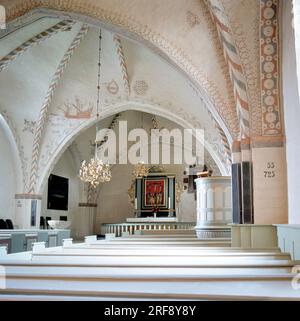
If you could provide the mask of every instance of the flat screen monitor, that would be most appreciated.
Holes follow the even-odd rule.
[[[54,210],[58,210],[67,211],[68,209],[68,198],[69,184],[69,180],[66,178],[59,176],[57,176],[52,174],[49,176],[48,183],[48,196],[47,209]]]

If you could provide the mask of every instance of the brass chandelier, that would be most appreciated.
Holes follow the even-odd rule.
[[[111,169],[110,165],[105,163],[100,159],[98,157],[98,143],[97,138],[98,126],[98,122],[96,128],[95,152],[95,156],[89,162],[83,161],[80,168],[79,173],[79,178],[84,182],[91,184],[92,187],[96,188],[100,183],[107,182],[111,180]],[[101,30],[100,28],[99,41],[98,67],[98,73],[97,96],[97,119],[99,116],[100,94],[100,82],[101,60],[101,43],[102,37]]]
[[[148,176],[149,172],[149,167],[143,162],[138,162],[140,163],[136,164],[133,172],[133,177],[136,178],[140,177],[140,178]]]

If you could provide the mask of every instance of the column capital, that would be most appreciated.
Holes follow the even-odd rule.
[[[254,148],[263,148],[280,147],[284,147],[286,139],[285,136],[254,136],[252,137],[251,138],[251,147]]]
[[[241,141],[237,140],[236,140],[232,142],[232,146],[231,147],[232,153],[237,153],[241,152]]]
[[[241,150],[250,150],[250,138],[243,138],[241,141]]]
[[[231,147],[232,153],[232,164],[236,164],[241,162],[241,142],[238,140],[234,140]]]
[[[22,193],[18,194],[15,194],[15,199],[20,199],[37,200],[42,200],[42,195],[40,194],[23,193]]]
[[[78,206],[81,207],[90,207],[88,208],[92,207],[95,208],[99,205],[96,203],[79,203]]]

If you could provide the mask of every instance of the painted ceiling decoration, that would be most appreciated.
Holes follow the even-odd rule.
[[[127,94],[128,95],[130,95],[130,84],[129,77],[126,64],[125,57],[122,45],[120,36],[116,35],[114,35],[114,42],[115,42],[118,55],[120,63],[121,71],[122,69],[123,81],[124,87]]]
[[[228,95],[231,96],[226,89],[226,83],[224,80],[225,93],[225,98],[221,93],[224,89],[219,90],[215,83],[206,74],[187,54],[182,48],[174,42],[154,29],[159,28],[159,23],[153,30],[151,26],[141,22],[136,17],[122,13],[122,9],[133,7],[127,5],[126,1],[114,8],[110,8],[111,3],[103,1],[91,1],[83,4],[81,1],[68,0],[59,2],[55,1],[40,1],[30,0],[20,1],[16,0],[10,1],[3,1],[7,8],[7,21],[13,20],[37,8],[39,13],[45,10],[46,16],[52,13],[48,10],[56,10],[60,11],[53,14],[56,16],[67,13],[68,18],[72,16],[80,20],[78,14],[83,14],[108,24],[108,26],[113,26],[130,33],[141,41],[145,41],[159,54],[163,56],[190,78],[198,87],[208,107],[215,117],[217,117],[219,122],[222,122],[221,126],[226,133],[228,139],[232,139],[238,132],[238,121],[234,106],[228,100]],[[142,9],[142,13],[134,12],[139,17],[144,16],[144,6],[143,1],[139,1],[137,11]],[[199,1],[194,1],[193,5],[199,8]],[[184,6],[184,2],[176,0],[182,6]],[[175,1],[171,1],[171,8]],[[167,11],[170,6],[165,6]],[[214,78],[218,77],[216,69],[216,74]],[[150,6],[155,6],[154,2]]]
[[[279,26],[278,28],[279,10],[278,1],[276,0],[269,1],[265,0],[261,0],[261,12],[260,35],[261,39],[260,44],[261,79],[262,128],[262,136],[282,136],[282,131],[280,100],[279,75],[280,77],[279,57],[278,53],[279,47]]]
[[[233,88],[236,103],[236,107],[239,120],[240,124],[240,138],[248,138],[250,134],[250,128],[249,106],[247,88],[247,84],[244,75],[243,67],[241,63],[238,51],[236,48],[233,35],[231,31],[227,16],[220,0],[209,0],[207,2],[209,7],[218,31],[220,40],[222,44],[224,52],[224,56],[228,66]]]
[[[70,30],[70,29],[74,23],[73,21],[62,21],[31,38],[20,46],[16,48],[0,60],[0,72],[6,68],[7,68],[9,64],[13,61],[19,56],[21,55],[34,45],[37,45],[43,41],[44,41],[53,35],[60,31],[65,31]]]
[[[278,15],[280,2],[273,0],[250,0],[246,1],[228,0],[164,0],[160,15],[156,14],[157,1],[136,1],[132,6],[132,0],[115,1],[97,0],[84,1],[76,0],[57,1],[53,0],[2,0],[6,9],[8,30],[0,32],[0,112],[6,120],[15,138],[22,165],[23,185],[20,192],[40,193],[45,178],[63,151],[72,146],[79,135],[96,124],[94,98],[91,86],[95,80],[92,75],[96,59],[95,43],[97,26],[103,27],[103,72],[101,121],[112,120],[115,115],[128,110],[135,110],[157,115],[185,127],[199,127],[204,129],[206,134],[206,151],[222,174],[230,174],[232,145],[237,141],[244,140],[270,144],[271,140],[284,135],[283,131],[279,93],[280,78],[278,56],[279,46]],[[18,78],[17,88],[24,87],[24,92],[20,93],[20,99],[26,99],[25,105],[10,95],[8,82]],[[38,79],[34,85],[27,82],[33,79]],[[173,25],[183,26],[174,31]],[[89,114],[81,106],[89,107]],[[18,128],[27,129],[21,133]]]
[[[30,176],[29,188],[28,193],[34,193],[35,191],[36,180],[37,176],[38,164],[40,153],[40,149],[42,142],[44,129],[48,114],[48,112],[54,92],[59,82],[67,65],[76,49],[80,44],[82,40],[88,31],[88,25],[83,25],[80,30],[76,36],[73,40],[70,46],[64,55],[50,83],[49,88],[45,97],[44,102],[40,110],[38,121],[36,128],[32,151],[31,173]]]

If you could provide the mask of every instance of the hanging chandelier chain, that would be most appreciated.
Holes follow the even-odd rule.
[[[95,150],[95,158],[97,158],[98,146],[97,140],[98,126],[98,121],[100,110],[100,93],[101,85],[100,87],[101,81],[100,83],[101,75],[101,60],[102,42],[102,29],[99,30],[98,45],[98,61],[97,68],[98,66],[97,81],[97,98],[96,115],[97,119],[96,128]]]
[[[97,108],[96,112],[97,112],[96,116],[97,120],[96,125],[95,153],[95,157],[90,160],[90,162],[83,161],[79,173],[79,178],[83,181],[90,184],[92,187],[96,188],[100,183],[107,182],[111,180],[111,169],[109,164],[105,164],[102,160],[98,159],[97,151],[98,151],[97,135],[98,131],[98,124],[100,101],[100,87],[101,65],[101,60],[102,38],[102,32],[100,28],[99,37],[98,63],[97,93]]]
[[[99,41],[98,58],[98,71],[97,88],[97,118],[99,117],[99,113],[100,99],[100,85],[101,67],[101,60],[102,42],[102,31],[100,28],[99,37]]]

